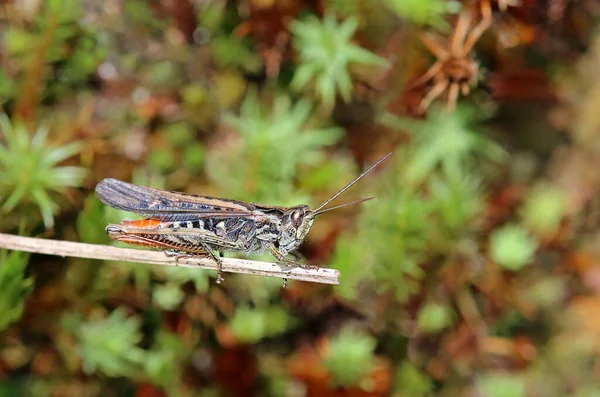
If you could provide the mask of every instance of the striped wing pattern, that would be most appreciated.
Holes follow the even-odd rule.
[[[96,187],[97,197],[105,204],[114,208],[135,213],[147,217],[167,222],[184,221],[212,217],[229,217],[250,216],[255,208],[254,205],[237,201],[211,197],[186,194],[139,186],[114,179],[108,178],[101,181]]]

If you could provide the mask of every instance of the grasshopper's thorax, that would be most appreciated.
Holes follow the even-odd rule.
[[[313,223],[315,215],[311,208],[305,205],[301,205],[299,206],[293,207],[286,211],[282,218],[281,231],[279,238],[279,250],[283,255],[298,248],[308,233]]]

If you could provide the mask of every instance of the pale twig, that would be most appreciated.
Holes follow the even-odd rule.
[[[161,251],[157,251],[116,247],[112,246],[100,245],[26,237],[0,233],[0,248],[23,251],[41,254],[116,261],[121,261],[196,268],[207,270],[216,270],[216,263],[210,259],[196,257],[175,259],[168,257]],[[339,273],[336,269],[320,268],[304,268],[276,263],[255,261],[231,258],[223,258],[223,272],[238,273],[328,284],[338,284]]]

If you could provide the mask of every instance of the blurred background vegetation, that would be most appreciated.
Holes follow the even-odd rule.
[[[0,252],[0,396],[236,396],[382,396],[405,397],[446,396],[516,397],[535,396],[600,396],[600,69],[599,3],[593,0],[126,0],[4,0],[0,2],[0,214],[1,232],[109,245],[104,226],[133,216],[105,207],[94,197],[93,188],[101,178],[112,177],[148,186],[277,205],[318,204],[388,151],[395,155],[345,195],[345,201],[376,194],[377,200],[324,215],[316,222],[301,251],[311,264],[340,269],[339,287],[293,282],[284,290],[281,280],[229,274],[220,286],[211,271]]]

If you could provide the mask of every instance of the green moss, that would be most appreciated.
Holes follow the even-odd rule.
[[[376,343],[374,338],[362,332],[353,331],[349,328],[345,328],[335,337],[331,339],[330,346],[330,350],[324,361],[325,366],[330,372],[335,385],[347,387],[358,386],[363,378],[372,368],[373,351],[375,347]]]
[[[294,46],[299,53],[300,63],[294,75],[291,85],[292,89],[305,91],[311,86],[318,98],[328,108],[332,107],[338,94],[347,102],[352,98],[352,81],[349,68],[353,65],[369,65],[379,67],[388,66],[388,61],[352,43],[352,39],[358,26],[358,18],[350,17],[340,23],[331,15],[327,15],[321,20],[312,14],[304,19],[292,23],[290,29],[294,35],[293,40]]]
[[[528,232],[519,225],[510,224],[498,229],[494,230],[490,237],[490,258],[500,265],[509,270],[517,271],[532,261],[537,247],[537,243],[534,238],[529,235]]]

